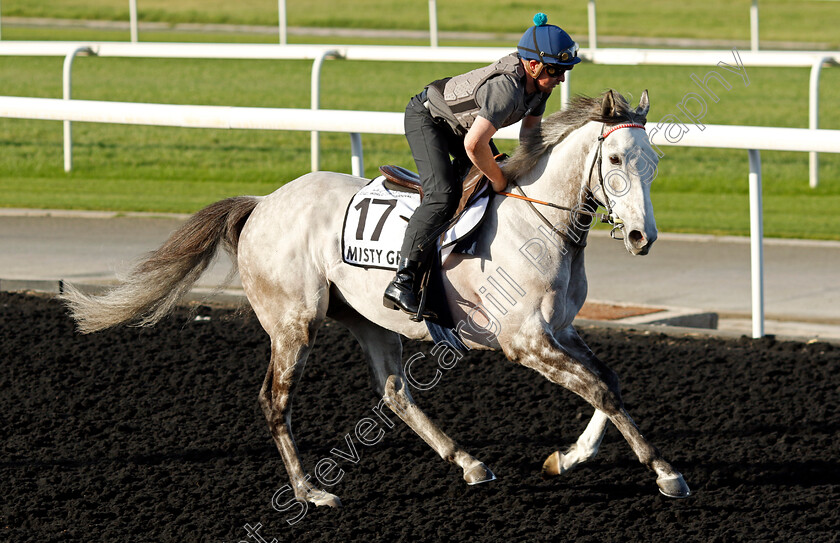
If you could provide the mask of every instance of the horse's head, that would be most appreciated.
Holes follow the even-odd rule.
[[[611,90],[604,94],[601,103],[600,121],[604,123],[593,159],[593,166],[590,170],[589,188],[599,203],[608,209],[616,226],[623,232],[625,248],[633,255],[646,255],[658,236],[650,195],[650,184],[656,176],[658,156],[652,148],[644,127],[650,106],[647,91],[642,94],[639,105],[635,110],[628,106],[621,95],[616,95]]]
[[[621,95],[610,90],[599,99],[578,95],[568,107],[547,117],[539,129],[527,133],[522,144],[505,165],[504,172],[510,184],[525,186],[532,197],[559,204],[560,210],[585,205],[589,193],[613,216],[614,224],[622,230],[626,249],[634,255],[646,254],[658,236],[648,187],[655,177],[658,159],[643,128],[649,108],[648,91],[643,92],[638,108],[631,107]],[[567,212],[558,216],[562,221],[569,221]]]

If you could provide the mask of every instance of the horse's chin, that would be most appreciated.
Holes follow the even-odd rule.
[[[650,252],[653,242],[646,243],[643,245],[636,245],[629,241],[629,239],[625,238],[624,242],[626,250],[633,256],[642,256],[646,255]]]
[[[622,234],[625,247],[628,252],[635,256],[647,255],[650,251],[651,247],[658,237],[658,231],[654,228],[646,228],[642,225],[634,227],[625,223],[622,229]]]

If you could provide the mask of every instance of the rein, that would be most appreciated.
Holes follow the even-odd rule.
[[[623,222],[613,212],[608,197],[606,204],[600,204],[607,210],[606,214],[589,211],[585,209],[572,208],[528,197],[519,185],[514,182],[512,186],[522,194],[518,195],[510,192],[499,192],[498,194],[505,196],[527,201],[539,218],[555,232],[574,244],[583,247],[587,244],[579,243],[569,239],[565,232],[558,230],[533,204],[538,204],[574,213],[578,213],[590,216],[603,223],[607,223],[613,226],[610,235],[616,240],[615,231],[623,229]],[[590,169],[588,179],[591,179],[594,168],[597,162],[599,184],[603,193],[607,195],[602,169],[602,150],[603,142],[611,133],[622,128],[636,128],[645,129],[644,125],[636,123],[626,123],[613,126],[605,132],[606,124],[602,124],[601,133],[598,138],[598,148]],[[592,194],[592,200],[599,204],[597,200]],[[579,206],[584,207],[585,203]]]
[[[519,185],[514,183],[514,188],[523,193],[520,195],[507,192],[498,192],[497,194],[529,202],[543,205],[570,212],[584,214],[595,218],[602,222],[608,222],[608,218],[606,214],[588,211],[589,210],[572,208],[528,197],[524,193]]]

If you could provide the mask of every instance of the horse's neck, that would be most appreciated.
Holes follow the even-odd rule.
[[[563,141],[542,157],[535,167],[521,179],[520,184],[529,197],[550,202],[567,207],[572,208],[581,203],[589,183],[590,167],[600,131],[600,125],[594,122],[590,122],[569,134]],[[550,213],[564,219],[568,219],[568,213],[564,212]],[[540,208],[543,211],[549,212],[554,210]]]
[[[586,295],[586,284],[581,247],[574,235],[580,230],[571,224],[571,214],[567,211],[537,204],[532,207],[516,199],[497,199],[498,204],[482,231],[482,243],[489,245],[486,253],[494,263],[486,269],[483,259],[466,259],[466,265],[460,269],[456,266],[448,278],[466,300],[485,299],[483,284],[476,279],[484,277],[487,269],[502,270],[515,279],[520,292],[528,293],[531,302],[522,305],[520,311],[510,312],[504,330],[519,330],[525,319],[531,318],[530,309],[546,310],[551,316],[551,326],[568,324],[577,312]],[[585,196],[592,156],[597,144],[600,127],[598,123],[588,123],[573,132],[540,159],[530,171],[516,181],[528,197],[573,209]],[[537,216],[535,209],[551,226],[550,230]],[[573,249],[569,252],[564,245],[568,243]]]

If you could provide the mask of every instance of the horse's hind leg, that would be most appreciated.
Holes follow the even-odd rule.
[[[383,401],[445,460],[455,464],[462,468],[464,480],[471,485],[491,481],[496,479],[495,475],[481,462],[469,454],[437,427],[415,403],[405,384],[407,379],[403,376],[391,372],[385,383],[385,393]]]
[[[376,325],[359,316],[329,314],[346,326],[361,344],[369,363],[373,387],[378,397],[383,397],[376,409],[381,414],[385,404],[445,460],[462,467],[464,480],[470,485],[494,480],[495,476],[484,464],[469,454],[439,428],[415,403],[406,385],[406,379],[401,361],[402,355],[402,345],[399,335]],[[383,415],[383,423],[391,427],[390,419]]]
[[[536,370],[553,382],[561,385],[582,397],[600,412],[604,413],[623,435],[641,462],[657,473],[657,484],[664,495],[671,497],[688,497],[690,491],[681,474],[662,458],[660,453],[641,433],[623,406],[617,375],[594,355],[571,326],[555,336],[542,329],[533,337],[520,341],[520,345],[527,345],[526,349],[511,348],[506,350],[510,358]],[[589,437],[596,437],[602,433],[600,415],[596,412],[593,429]],[[547,461],[551,468],[551,456]]]
[[[302,374],[306,359],[313,347],[315,335],[322,320],[295,319],[296,322],[284,322],[275,326],[271,336],[271,359],[266,376],[259,394],[259,403],[266,417],[271,434],[280,453],[291,481],[296,498],[300,500],[311,502],[317,505],[340,506],[341,502],[336,496],[318,489],[310,484],[301,464],[298,450],[294,440],[291,428],[291,401]]]

